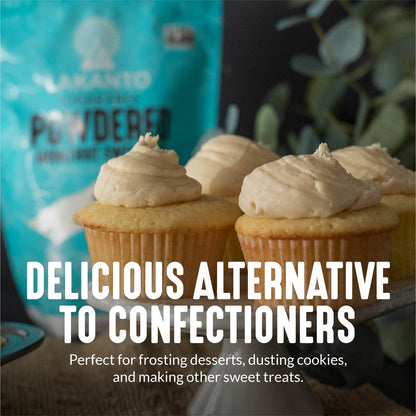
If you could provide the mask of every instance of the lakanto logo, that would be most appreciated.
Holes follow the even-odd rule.
[[[133,59],[137,59],[140,51],[136,54],[122,55],[123,47],[123,40],[120,32],[114,23],[108,19],[100,16],[93,16],[84,20],[75,27],[72,38],[74,50],[82,58],[80,62],[80,73],[62,73],[57,76],[49,74],[34,74],[34,81],[50,93],[56,93],[60,91],[74,91],[83,90],[87,91],[100,90],[145,90],[151,85],[152,79],[150,71],[146,69],[140,69],[133,71],[123,70],[122,65]],[[116,66],[115,58],[117,53],[121,55]]]
[[[73,39],[75,49],[83,59],[81,69],[85,71],[106,70],[113,70],[115,66],[114,62],[112,58],[119,49],[120,41],[120,35],[115,25],[109,20],[103,17],[98,16],[94,16],[85,20],[79,24],[75,31]]]

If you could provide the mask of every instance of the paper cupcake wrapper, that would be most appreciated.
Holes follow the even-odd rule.
[[[391,247],[390,261],[391,263],[391,278],[395,280],[401,280],[415,277],[415,212],[397,212],[399,216],[399,226],[394,230]]]
[[[225,246],[224,254],[223,259],[224,265],[226,270],[228,270],[227,266],[228,262],[240,261],[244,261],[244,257],[237,236],[236,232],[233,230],[229,232],[229,234]]]
[[[253,261],[260,261],[263,265],[256,273],[260,278],[260,283],[257,287],[257,291],[264,294],[264,261],[271,261],[278,262],[282,268],[282,299],[274,300],[262,299],[257,303],[274,307],[278,305],[328,305],[335,309],[345,305],[356,307],[376,302],[375,279],[371,287],[369,299],[362,300],[358,291],[358,284],[354,275],[353,280],[353,299],[346,299],[345,292],[345,268],[339,270],[338,289],[338,299],[323,299],[319,296],[312,299],[298,299],[295,293],[292,299],[285,299],[285,262],[293,262],[297,270],[297,262],[305,262],[305,289],[308,285],[314,261],[321,261],[325,284],[330,298],[331,284],[330,272],[325,266],[327,261],[358,262],[362,263],[364,273],[366,272],[368,261],[388,261],[392,231],[368,235],[354,236],[308,240],[304,239],[271,239],[238,234],[239,239],[246,262]]]
[[[92,263],[103,262],[109,265],[111,271],[113,262],[120,262],[121,272],[124,265],[131,261],[137,262],[142,267],[141,294],[138,299],[146,299],[145,292],[144,266],[146,262],[152,262],[161,261],[165,267],[172,262],[180,262],[184,268],[184,276],[179,276],[184,285],[184,292],[183,297],[192,297],[199,268],[200,262],[207,261],[211,274],[211,278],[216,275],[216,262],[221,261],[227,236],[230,228],[197,232],[144,233],[116,232],[86,227],[84,229]],[[109,286],[111,292],[113,287],[113,280],[112,275],[108,276],[101,275],[100,284]],[[172,284],[164,272],[163,285],[163,298],[167,298],[166,287]],[[122,289],[122,280],[119,285]]]

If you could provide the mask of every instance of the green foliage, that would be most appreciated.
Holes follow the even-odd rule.
[[[345,18],[330,29],[322,40],[319,46],[319,54],[322,60],[328,65],[336,65],[345,66],[357,60],[363,52],[365,44],[365,31],[362,22],[356,18]]]
[[[271,104],[265,104],[260,107],[256,115],[255,123],[254,136],[256,141],[262,144],[274,149],[276,147],[278,140],[279,118],[275,110]]]
[[[225,122],[225,127],[224,125],[225,131],[229,134],[233,134],[236,130],[238,124],[239,118],[239,108],[234,104],[230,104],[227,110]]]
[[[309,5],[307,9],[306,10],[306,15],[310,18],[320,18],[321,16],[325,11],[327,7],[328,7],[332,0],[317,0],[310,5]]]
[[[344,147],[348,146],[349,141],[349,137],[347,135],[344,131],[342,127],[333,120],[330,120],[326,129],[326,141],[330,149],[336,150]]]
[[[389,91],[385,94],[378,97],[374,99],[374,105],[380,105],[388,103],[400,103],[410,99],[414,98],[416,94],[416,84],[414,79],[405,78],[400,81]]]
[[[316,125],[321,126],[325,122],[328,112],[341,100],[344,95],[346,87],[345,79],[341,78],[317,78],[312,80],[306,93],[306,100],[310,114],[314,117]]]
[[[289,84],[285,83],[280,83],[271,89],[266,98],[266,102],[272,105],[279,114],[285,111],[289,103],[290,97],[290,88]]]
[[[291,152],[299,154],[312,152],[321,140],[326,140],[332,149],[354,144],[363,145],[379,142],[407,166],[414,169],[415,129],[415,6],[410,4],[406,6],[389,1],[360,0],[353,2],[349,0],[291,0],[290,5],[296,8],[296,15],[280,20],[275,27],[280,31],[288,29],[295,30],[297,25],[308,24],[319,38],[317,55],[295,54],[290,63],[292,70],[310,79],[303,104],[293,103],[288,83],[281,82],[271,89],[257,115],[255,125],[256,139],[278,150],[278,131],[283,123],[287,111],[295,111],[310,119],[307,125],[295,132],[288,133],[285,141]],[[341,7],[345,15],[325,32],[319,21],[329,7]],[[356,96],[357,107],[347,112],[350,116],[356,111],[353,119],[345,119],[345,112],[341,112],[339,108],[348,90]]]
[[[376,0],[378,1],[370,0],[362,0],[362,1],[355,5],[351,12],[351,15],[357,17],[361,19],[365,19],[368,16],[375,10],[379,9],[381,5],[386,1],[382,0]]]
[[[299,140],[297,150],[299,154],[313,153],[320,144],[320,140],[317,136],[314,130],[311,125],[305,125],[301,130],[299,136]]]
[[[289,28],[293,27],[305,22],[309,21],[309,19],[303,16],[291,16],[291,17],[284,19],[283,19],[276,24],[276,29],[279,31],[285,30]]]
[[[372,73],[372,82],[380,91],[385,92],[391,89],[403,78],[405,73],[404,69],[403,64],[396,54],[393,48],[390,48],[381,55],[378,59],[375,65],[374,69]]]
[[[297,72],[303,75],[315,77],[321,77],[333,75],[341,71],[341,67],[334,65],[328,65],[324,64],[321,60],[311,55],[304,54],[300,54],[293,57],[290,64],[292,69]]]
[[[377,332],[383,348],[384,353],[398,364],[403,364],[414,355],[415,347],[415,306],[413,304],[386,315],[378,318],[373,321],[376,327]]]
[[[362,95],[360,95],[359,107],[358,108],[356,116],[353,134],[354,139],[357,143],[362,133],[369,110],[369,103],[367,98]]]
[[[376,114],[371,123],[360,139],[358,144],[365,146],[379,142],[382,146],[387,148],[390,153],[394,153],[403,143],[405,139],[407,125],[406,112],[399,106],[395,104],[387,104],[380,109]]]

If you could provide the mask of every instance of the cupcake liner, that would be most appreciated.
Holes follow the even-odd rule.
[[[84,229],[92,263],[105,262],[110,268],[110,276],[100,275],[100,286],[107,285],[113,290],[113,278],[111,271],[113,262],[120,262],[120,288],[122,288],[123,268],[130,261],[136,262],[142,267],[141,294],[137,299],[147,299],[145,292],[144,266],[146,262],[153,262],[162,261],[164,269],[170,262],[180,262],[184,268],[184,275],[178,277],[183,281],[184,287],[183,297],[192,297],[199,268],[200,262],[207,261],[212,277],[216,276],[216,262],[221,261],[227,236],[229,232],[229,228],[196,232],[141,233],[116,232],[85,226]],[[164,273],[162,298],[167,299],[166,289],[171,283]],[[123,296],[123,289],[120,294]]]
[[[264,262],[271,261],[279,263],[282,268],[282,299],[273,300],[262,299],[256,302],[273,307],[280,305],[328,305],[337,310],[344,305],[357,307],[376,302],[376,288],[375,279],[373,279],[368,299],[361,299],[358,289],[358,282],[353,274],[353,299],[346,299],[345,292],[345,267],[339,270],[338,289],[338,299],[323,299],[319,296],[312,299],[298,299],[294,292],[292,299],[286,299],[285,294],[286,289],[285,262],[293,262],[296,270],[298,262],[305,262],[305,287],[307,289],[314,261],[321,262],[323,274],[329,297],[331,292],[331,285],[330,270],[326,269],[326,261],[361,262],[365,274],[368,262],[373,261],[388,261],[392,231],[387,231],[374,234],[355,236],[346,236],[333,238],[311,239],[274,239],[237,234],[246,261],[261,261],[262,267],[255,272],[260,279],[257,291],[264,294]]]
[[[227,266],[228,262],[244,261],[244,257],[236,233],[233,229],[229,234],[226,242],[225,247],[223,259],[225,270],[229,270]]]
[[[415,276],[415,212],[403,212],[397,211],[399,218],[399,226],[394,230],[391,247],[390,261],[391,263],[391,279],[396,280],[402,280],[416,277]]]
[[[239,262],[244,261],[244,257],[238,239],[237,234],[233,227],[228,236],[225,247],[223,259],[224,265],[224,269],[229,272],[232,270],[228,268],[228,262]],[[243,214],[239,207],[238,202],[238,196],[233,196],[225,198],[232,203],[237,207],[241,214]]]

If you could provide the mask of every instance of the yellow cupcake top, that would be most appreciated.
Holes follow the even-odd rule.
[[[398,159],[391,157],[387,150],[377,143],[367,147],[357,146],[352,146],[337,150],[333,152],[333,156],[338,160],[345,169],[355,177],[364,180],[372,180],[380,189],[382,194],[415,194],[415,180],[416,176],[415,172],[405,168]]]
[[[383,204],[379,204],[375,206],[356,211],[345,211],[326,218],[298,218],[294,219],[280,218],[255,218],[248,215],[244,215],[237,220],[235,227],[238,234],[267,238],[290,239],[312,239],[333,237],[340,236],[350,236],[389,231],[395,228],[398,223],[398,216],[394,209]]]
[[[290,155],[257,168],[244,179],[239,199],[239,204],[242,211],[251,216],[273,218],[324,218],[346,210],[357,210],[379,204],[380,198],[380,193],[377,187],[371,182],[357,179],[347,172],[331,154],[326,144],[322,143],[314,154],[296,156]]]
[[[257,167],[274,160],[279,159],[278,155],[272,152],[265,147],[247,138],[235,135],[220,135],[206,142],[195,156],[191,158],[185,166],[188,175],[201,183],[203,193],[227,197],[232,196],[238,196],[244,177]]]
[[[219,229],[232,226],[241,214],[239,209],[235,204],[219,197],[208,195],[202,195],[198,200],[156,207],[129,208],[106,205],[95,202],[84,207],[74,216],[74,221],[77,225],[104,229],[117,232],[147,232],[151,233],[177,231],[185,232],[202,230]]]
[[[116,206],[133,207],[153,207],[198,199],[201,194],[201,185],[195,180],[187,176],[184,167],[180,166],[177,154],[172,150],[161,149],[158,145],[159,136],[152,136],[150,132],[144,136],[140,136],[139,140],[130,151],[119,157],[111,159],[101,167],[95,186],[94,195],[101,204]]]

